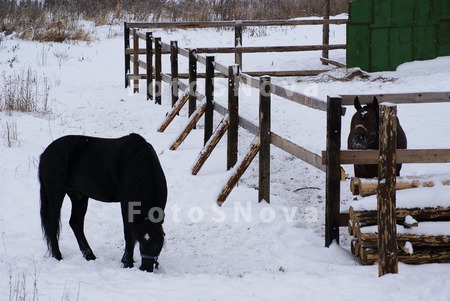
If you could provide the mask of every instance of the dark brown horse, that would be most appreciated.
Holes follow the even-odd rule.
[[[362,107],[357,96],[354,101],[354,106],[357,111],[352,117],[350,131],[348,138],[348,149],[360,150],[369,149],[379,149],[379,107],[377,98],[375,97],[372,103]],[[378,165],[374,164],[363,164],[361,165],[354,165],[354,169],[355,177],[364,178],[372,178],[378,176]],[[407,149],[407,139],[404,131],[400,124],[400,123],[397,117],[397,149]],[[398,164],[396,170],[396,176],[400,175],[401,164]]]

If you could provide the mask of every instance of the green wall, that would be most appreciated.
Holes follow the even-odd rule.
[[[369,72],[395,70],[398,65],[408,61],[432,59],[441,56],[450,55],[450,0],[351,0],[349,10],[349,23],[347,27],[347,67],[358,67]]]

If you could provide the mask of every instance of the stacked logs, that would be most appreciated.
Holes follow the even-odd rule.
[[[442,206],[432,206],[423,208],[396,208],[397,222],[397,232],[398,258],[400,262],[411,264],[438,263],[450,263],[450,207]],[[349,221],[348,228],[349,234],[353,236],[351,243],[351,252],[364,264],[373,264],[377,262],[378,258],[377,245],[378,247],[378,238],[377,213],[376,209],[372,210],[358,209],[365,206],[351,206],[349,209]],[[364,202],[363,199],[357,202]]]

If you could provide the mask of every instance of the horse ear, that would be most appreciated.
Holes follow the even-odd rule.
[[[373,102],[372,101],[373,106],[378,107],[379,104],[378,101],[377,97],[374,97]]]
[[[358,110],[362,109],[362,107],[359,100],[359,99],[358,95],[354,100],[354,106],[357,111],[360,111]]]

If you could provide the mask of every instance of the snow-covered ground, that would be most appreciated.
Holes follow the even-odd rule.
[[[399,264],[399,274],[378,278],[377,266],[361,266],[350,254],[344,228],[342,244],[324,248],[323,230],[325,174],[272,147],[272,204],[257,204],[257,165],[253,163],[221,209],[215,205],[215,200],[230,173],[225,170],[225,143],[221,142],[198,176],[192,176],[190,170],[202,146],[203,136],[201,123],[176,152],[168,148],[185,123],[187,114],[184,110],[163,134],[155,131],[169,110],[170,97],[166,86],[162,107],[145,100],[145,93],[135,94],[124,88],[123,69],[123,39],[120,26],[95,28],[98,39],[89,43],[33,43],[6,37],[0,44],[0,66],[3,90],[7,77],[28,70],[36,74],[40,85],[49,85],[49,113],[29,114],[14,112],[11,116],[0,112],[0,235],[0,300],[20,300],[25,293],[28,300],[81,300],[360,300],[449,300],[450,264],[436,264],[413,266]],[[160,270],[154,274],[119,267],[124,245],[119,205],[91,201],[86,218],[86,235],[98,259],[92,263],[84,261],[69,225],[70,203],[67,199],[63,206],[60,244],[64,259],[60,262],[46,256],[46,246],[41,237],[37,172],[38,157],[50,142],[65,134],[82,134],[107,137],[118,137],[135,131],[145,137],[157,150],[168,181],[169,195],[165,225],[166,243],[160,258]],[[450,56],[429,61],[404,64],[397,71],[371,74],[369,79],[344,80],[347,73],[340,70],[316,77],[273,80],[290,88],[324,99],[331,94],[450,91]],[[409,148],[450,148],[449,104],[399,105],[398,114],[409,140]],[[325,113],[300,106],[274,97],[272,106],[274,131],[318,153],[325,149]],[[270,28],[244,32],[244,45],[320,44],[320,27],[307,26],[300,28]],[[318,52],[244,55],[244,70],[286,70],[322,68]],[[191,30],[187,31],[153,31],[154,36],[161,36],[164,41],[178,40],[181,47],[231,46],[234,32],[219,30]],[[257,121],[257,91],[244,89],[240,101],[240,114]],[[450,173],[449,165],[414,165],[404,165],[402,173],[408,176]],[[226,104],[225,82],[216,78],[216,101]],[[338,43],[345,42],[345,26],[332,26],[332,41]],[[250,144],[252,137],[241,129],[239,147],[242,156]],[[7,129],[17,126],[17,138],[8,148]],[[343,119],[343,136],[345,141],[353,108]],[[345,51],[332,51],[331,58],[345,61]],[[222,64],[232,63],[233,56],[215,56]],[[347,184],[341,188],[344,201],[351,199]],[[409,193],[410,198],[423,197],[423,193]],[[352,166],[344,166],[347,173],[352,174]],[[180,59],[180,72],[187,63]],[[141,260],[136,249],[135,260]],[[433,189],[437,194],[442,186]]]

